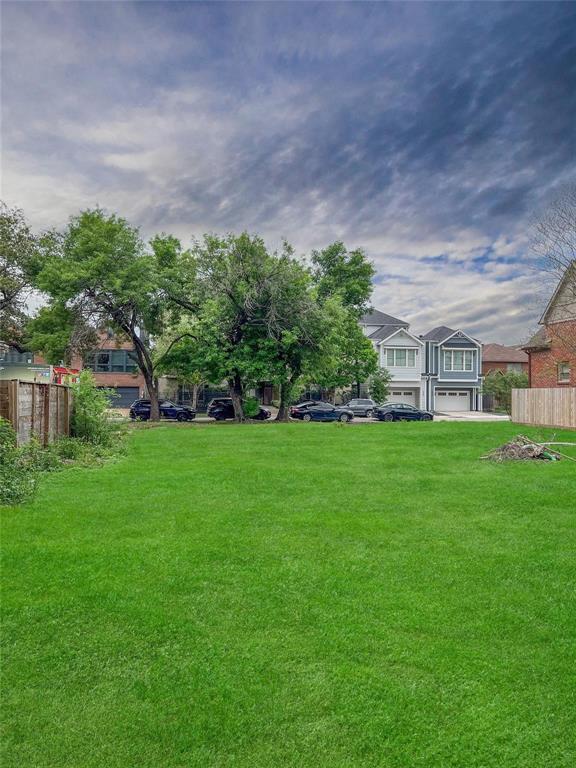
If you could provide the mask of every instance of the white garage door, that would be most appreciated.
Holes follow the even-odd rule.
[[[445,411],[470,411],[470,393],[466,391],[449,391],[437,390],[435,398],[435,410],[440,412]]]
[[[411,405],[416,406],[416,392],[413,390],[391,390],[388,400],[389,402],[410,404]]]

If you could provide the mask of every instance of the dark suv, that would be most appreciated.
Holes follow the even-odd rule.
[[[219,397],[210,401],[207,408],[207,416],[211,417],[217,420],[234,419],[234,412],[232,398],[226,397]],[[251,419],[262,420],[270,419],[271,412],[264,408],[260,407],[258,413]]]
[[[173,419],[181,422],[194,420],[196,414],[195,410],[186,406],[179,406],[168,400],[162,400],[160,403],[160,417],[166,419]],[[150,416],[151,407],[149,399],[141,399],[135,401],[130,408],[129,414],[131,419],[149,420]]]

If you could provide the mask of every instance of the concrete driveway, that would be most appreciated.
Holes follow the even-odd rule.
[[[506,414],[499,414],[475,411],[456,411],[443,413],[438,412],[434,414],[434,421],[479,421],[483,422],[488,421],[510,421],[510,416]]]

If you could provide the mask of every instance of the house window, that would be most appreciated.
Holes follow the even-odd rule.
[[[571,370],[569,362],[563,362],[558,364],[558,383],[570,383],[570,376]]]
[[[384,357],[386,368],[400,367],[405,368],[412,368],[416,367],[416,358],[417,350],[413,349],[397,348],[386,348]]]
[[[473,369],[474,352],[471,350],[444,350],[444,369],[447,371],[472,371]]]
[[[101,350],[88,357],[85,361],[85,367],[98,373],[119,372],[134,372],[137,366],[133,352],[123,350],[113,349],[111,350]]]
[[[507,367],[508,372],[522,373],[522,363],[509,363],[508,362]]]

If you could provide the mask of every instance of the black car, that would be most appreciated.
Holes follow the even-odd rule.
[[[343,406],[335,406],[329,403],[320,402],[316,402],[310,406],[308,403],[293,407],[290,414],[293,418],[298,418],[304,421],[336,421],[347,422],[353,419],[354,415],[353,411]],[[306,405],[305,409],[300,406]]]
[[[355,416],[363,416],[368,418],[372,417],[376,408],[378,408],[378,404],[371,399],[365,398],[366,399],[354,398],[349,401],[346,405],[346,407],[353,411]]]
[[[433,414],[427,411],[420,410],[410,405],[403,403],[387,403],[376,408],[375,415],[378,420],[385,421],[404,421],[408,420],[421,421],[433,421]]]
[[[168,400],[162,400],[159,405],[161,418],[177,420],[181,422],[194,420],[196,414],[195,410],[189,407],[177,405]],[[149,399],[139,399],[134,402],[130,408],[129,414],[131,419],[150,420],[150,415],[151,407]]]
[[[207,415],[217,420],[234,419],[234,411],[232,398],[226,397],[219,397],[210,401],[207,408]],[[257,420],[265,420],[271,417],[271,412],[267,409],[260,407],[258,413],[250,418]]]
[[[296,404],[290,407],[289,411],[289,415],[294,418],[302,418],[303,416],[312,406],[321,405],[322,403],[321,401],[313,400],[309,400],[301,403]]]

